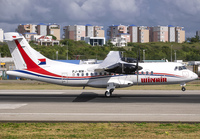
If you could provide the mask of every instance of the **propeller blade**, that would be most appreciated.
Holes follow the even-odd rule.
[[[137,77],[137,86],[138,84],[138,62],[139,60],[138,53],[141,54],[138,52],[139,50],[138,48],[137,55],[137,61],[136,65]]]

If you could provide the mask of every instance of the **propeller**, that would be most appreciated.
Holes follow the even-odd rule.
[[[138,49],[137,54],[137,61],[136,66],[137,78],[137,86],[138,84],[138,74],[139,76],[138,71],[139,70],[141,69],[141,66],[139,69],[138,62],[140,59],[140,49]],[[139,52],[139,57],[138,55]]]

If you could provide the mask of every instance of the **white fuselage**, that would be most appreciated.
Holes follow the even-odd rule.
[[[114,83],[116,87],[127,87],[133,85],[149,85],[156,84],[154,85],[165,84],[184,84],[197,78],[197,75],[191,71],[187,69],[180,68],[178,67],[183,67],[182,64],[170,62],[154,63],[139,63],[139,67],[140,66],[144,68],[138,72],[138,74],[131,75],[119,74],[111,74],[107,72],[103,71],[98,71],[92,70],[99,66],[96,64],[85,64],[79,65],[60,62],[56,61],[53,66],[45,65],[41,67],[47,71],[55,75],[46,74],[38,72],[37,69],[33,70],[22,70],[8,71],[7,74],[31,79],[41,81],[62,85],[73,86],[83,86],[102,87],[106,87],[110,83]]]

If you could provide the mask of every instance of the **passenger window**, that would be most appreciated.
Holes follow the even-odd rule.
[[[104,71],[104,75],[107,75],[106,71],[105,73]]]
[[[143,75],[144,73],[142,70],[141,74]]]
[[[93,73],[91,73],[91,76],[93,76]]]
[[[82,76],[84,76],[84,73],[82,73]]]
[[[146,75],[150,74],[148,72],[148,71],[146,71]]]
[[[95,72],[95,76],[97,76],[99,74]]]
[[[88,76],[88,73],[86,73],[86,76]]]
[[[79,76],[79,73],[77,73],[77,76]]]
[[[151,75],[153,75],[153,71],[151,71]]]
[[[102,75],[101,71],[99,74],[100,75]]]

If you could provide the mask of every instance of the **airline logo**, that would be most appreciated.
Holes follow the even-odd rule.
[[[46,58],[42,58],[44,59],[38,59],[40,63],[37,65],[45,65],[46,63]]]
[[[159,77],[161,78],[153,78],[147,77],[149,78],[141,78],[141,82],[144,83],[157,82],[167,82],[167,78]]]

